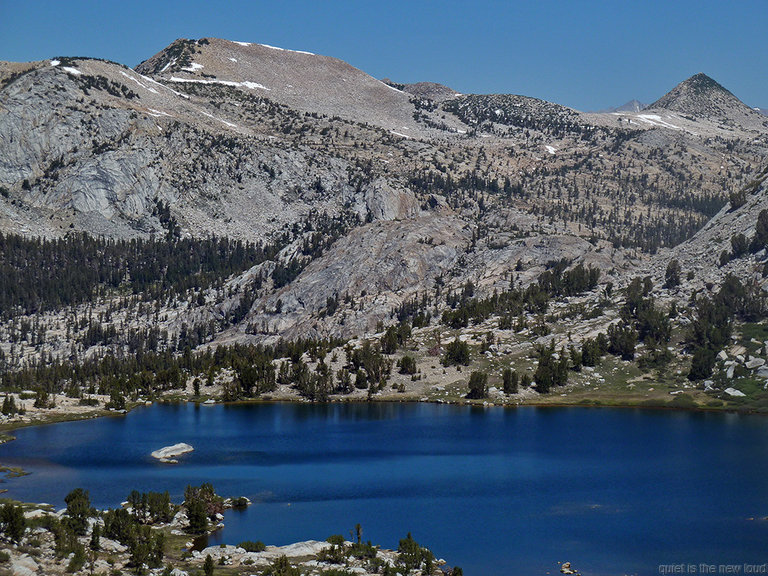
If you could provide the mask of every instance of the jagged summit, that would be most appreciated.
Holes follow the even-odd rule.
[[[663,109],[700,118],[712,119],[749,126],[753,122],[765,120],[760,115],[745,104],[728,90],[706,74],[699,73],[682,82],[661,98],[649,106],[648,109]]]

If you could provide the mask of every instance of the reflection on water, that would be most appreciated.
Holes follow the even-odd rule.
[[[272,545],[349,533],[357,522],[363,525],[365,538],[392,548],[407,532],[470,575],[534,574],[555,573],[558,561],[570,560],[586,574],[654,574],[661,563],[764,563],[768,523],[746,520],[768,516],[768,423],[763,417],[633,410],[471,408],[441,405],[360,403],[356,404],[274,404],[199,406],[187,404],[144,407],[126,416],[18,430],[18,440],[0,447],[0,461],[32,471],[30,476],[4,481],[11,497],[63,506],[64,495],[75,487],[87,488],[96,507],[116,506],[133,490],[169,491],[174,501],[181,502],[185,486],[210,481],[221,495],[250,497],[254,504],[246,510],[225,513],[226,528],[208,538],[210,544],[260,540]],[[160,464],[149,456],[152,450],[184,441],[196,448],[176,465]]]

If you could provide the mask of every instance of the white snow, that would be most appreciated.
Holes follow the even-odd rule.
[[[386,87],[390,88],[390,89],[399,93],[403,93],[403,91],[395,87],[390,85],[383,82],[382,82]]]
[[[724,392],[730,396],[739,397],[744,397],[745,395],[744,393],[734,388],[730,387],[724,390]]]
[[[82,75],[81,71],[75,68],[71,67],[65,67],[62,67],[62,69],[71,74],[77,76]]]
[[[55,60],[55,59],[50,61],[50,65],[53,67],[57,66],[61,63],[59,60]]]
[[[246,81],[241,83],[241,85],[247,88],[253,89],[257,89],[270,90],[270,89],[261,84],[254,82],[248,81]]]
[[[281,51],[293,52],[296,53],[310,55],[315,55],[314,53],[306,51],[286,49],[270,45],[264,44],[259,44],[260,46],[271,49]]]
[[[155,80],[143,75],[139,76],[146,81],[153,83],[171,92],[176,95],[186,99],[190,99],[188,95],[178,92]]]
[[[160,71],[161,73],[166,71],[169,67],[176,63],[177,59],[175,58],[172,59],[172,60],[167,63],[166,64]]]
[[[235,58],[230,57],[229,60],[236,63],[237,61],[237,59]]]
[[[252,43],[236,41],[231,41],[234,43],[243,46],[250,46],[251,44]]]
[[[237,87],[243,87],[253,89],[257,89],[270,90],[270,89],[260,84],[251,81],[239,82],[220,80],[185,79],[172,76],[169,80],[173,82],[186,83],[215,84]]]
[[[190,72],[194,72],[204,67],[203,65],[193,62],[190,66],[186,67],[182,67],[181,70],[189,71]]]
[[[641,114],[636,117],[640,120],[653,125],[657,125],[677,130],[681,130],[681,128],[665,121],[658,115],[652,114]]]
[[[166,116],[170,117],[170,114],[167,113],[153,108],[149,108],[149,113],[150,115],[155,117]]]
[[[391,133],[398,136],[408,139],[410,139],[410,136],[391,130]]]
[[[153,88],[146,86],[143,84],[138,80],[132,76],[121,70],[120,73],[125,77],[131,80],[137,84],[142,88],[152,93],[157,94],[159,93]]]
[[[237,128],[237,125],[216,117],[209,113],[204,111],[201,111],[202,114],[210,118],[218,121],[228,126],[233,128]]]
[[[494,111],[497,116],[499,116],[504,112],[500,109],[497,109]]]
[[[550,145],[544,145],[545,149],[552,155],[553,155],[556,153],[557,149]]]

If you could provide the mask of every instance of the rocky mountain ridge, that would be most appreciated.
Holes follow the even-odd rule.
[[[397,310],[432,293],[440,294],[430,306],[434,317],[444,309],[446,296],[471,283],[479,296],[505,291],[512,280],[531,286],[557,260],[599,268],[604,283],[620,288],[646,269],[658,276],[660,266],[705,240],[692,235],[763,169],[768,148],[768,122],[702,74],[688,80],[647,109],[591,115],[537,99],[515,95],[464,95],[431,82],[403,85],[375,79],[337,59],[256,44],[212,39],[178,41],[132,70],[113,62],[79,58],[0,66],[0,231],[53,238],[80,231],[112,238],[201,238],[212,234],[274,246],[274,256],[200,294],[190,292],[184,305],[166,309],[158,325],[175,338],[192,326],[206,326],[215,342],[275,342],[283,338],[364,337],[393,322]],[[60,355],[71,344],[64,337],[48,351]]]

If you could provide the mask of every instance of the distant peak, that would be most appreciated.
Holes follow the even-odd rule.
[[[664,109],[696,117],[736,120],[737,116],[741,118],[756,114],[729,91],[709,76],[703,73],[698,73],[680,83],[668,93],[647,108],[652,109]]]
[[[697,73],[680,84],[679,86],[685,86],[693,90],[701,93],[705,93],[713,91],[721,91],[732,95],[730,91],[729,91],[709,76],[703,73]]]

